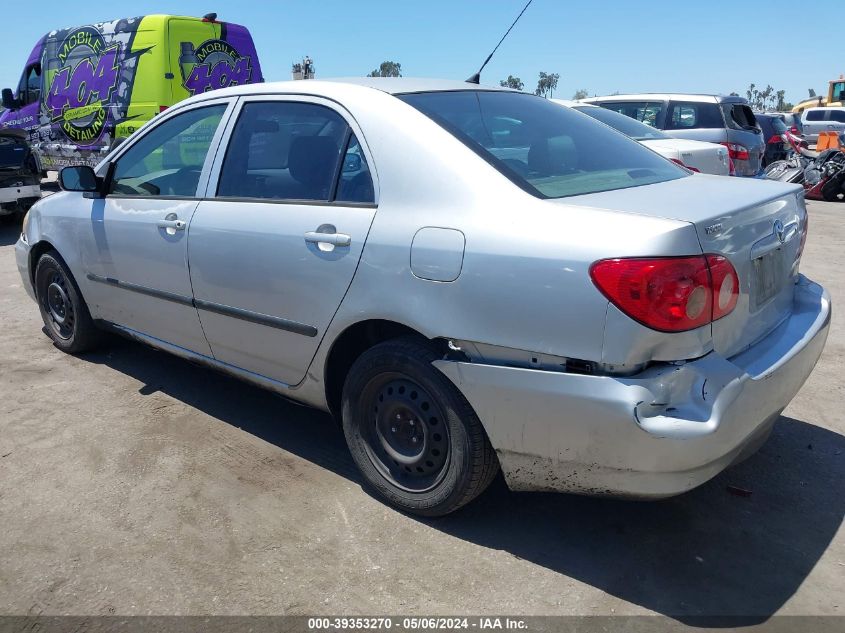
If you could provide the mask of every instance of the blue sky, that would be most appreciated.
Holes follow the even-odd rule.
[[[815,23],[803,21],[804,46],[795,42],[796,16],[822,16],[839,14],[842,0],[807,0],[797,14],[794,1],[771,0],[760,5],[720,0],[689,2],[653,0],[648,3],[613,0],[574,3],[566,0],[535,0],[483,73],[482,83],[494,83],[510,74],[521,77],[528,89],[534,89],[539,71],[560,73],[557,97],[568,98],[581,87],[593,94],[648,91],[737,92],[744,95],[749,82],[786,90],[786,99],[795,102],[805,97],[809,87],[826,92],[827,82],[845,72],[845,57],[831,52],[838,46],[812,46]],[[524,4],[524,0],[271,0],[266,2],[218,0],[156,2],[147,0],[103,3],[38,0],[17,11],[6,11],[0,66],[0,87],[16,86],[24,61],[38,38],[51,29],[149,13],[197,15],[216,10],[221,20],[245,24],[252,32],[267,80],[290,79],[290,64],[308,53],[314,60],[318,78],[364,75],[386,59],[401,62],[404,75],[465,79],[476,70]]]

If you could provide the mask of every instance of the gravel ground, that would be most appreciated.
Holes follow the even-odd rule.
[[[104,352],[72,358],[57,351],[42,332],[38,312],[21,287],[12,252],[20,228],[7,220],[0,227],[0,552],[0,614],[580,614],[584,615],[662,613],[682,621],[697,615],[845,614],[845,530],[845,422],[843,381],[845,338],[842,319],[835,318],[825,353],[807,384],[777,423],[773,436],[757,455],[689,494],[660,502],[630,502],[562,495],[510,493],[500,479],[482,499],[454,516],[425,522],[393,511],[365,493],[335,423],[324,414],[293,405],[269,393],[132,342],[117,340]],[[802,271],[829,287],[835,302],[845,296],[845,204],[810,203],[810,234]],[[728,493],[728,484],[753,491],[747,498]]]

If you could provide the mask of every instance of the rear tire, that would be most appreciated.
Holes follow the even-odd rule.
[[[38,261],[35,274],[35,291],[45,330],[56,346],[63,351],[70,354],[76,354],[94,349],[101,340],[101,333],[95,326],[77,285],[66,264],[55,251],[48,251]]]
[[[430,364],[441,356],[429,345],[414,338],[401,338],[378,344],[361,355],[351,367],[343,388],[342,401],[343,428],[352,456],[366,481],[382,499],[398,509],[421,516],[441,516],[454,511],[471,501],[485,490],[498,472],[498,460],[479,419],[465,398],[445,375]]]

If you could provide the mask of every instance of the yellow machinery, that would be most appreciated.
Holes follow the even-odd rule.
[[[840,75],[839,79],[830,81],[827,96],[819,96],[810,98],[800,102],[792,108],[792,113],[799,113],[808,108],[823,106],[842,106],[845,102],[845,75]]]

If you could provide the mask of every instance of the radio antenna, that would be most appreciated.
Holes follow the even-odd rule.
[[[525,12],[528,7],[534,0],[528,0],[522,10],[500,40],[496,46],[486,59],[477,72],[466,80],[467,83],[478,84],[480,83],[480,75],[482,71],[491,59],[499,47]]]

